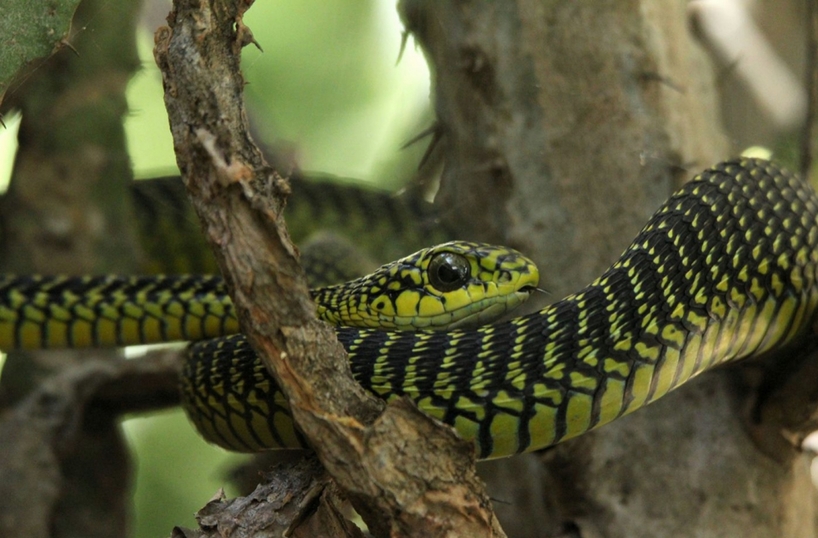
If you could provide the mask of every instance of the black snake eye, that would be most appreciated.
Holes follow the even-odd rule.
[[[455,253],[447,252],[436,254],[430,261],[428,268],[429,281],[433,287],[442,292],[447,292],[459,288],[467,282],[470,276],[471,269],[469,261],[463,256]]]

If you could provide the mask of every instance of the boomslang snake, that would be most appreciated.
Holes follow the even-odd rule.
[[[41,349],[119,346],[189,340],[214,339],[211,345],[220,345],[222,336],[238,333],[239,325],[224,282],[220,276],[183,275],[179,276],[22,276],[0,275],[0,349]],[[536,288],[540,276],[535,264],[517,251],[503,247],[463,241],[455,241],[425,249],[381,267],[370,274],[343,284],[311,289],[319,318],[337,325],[403,330],[443,330],[458,327],[475,327],[492,321],[524,302]],[[200,389],[207,391],[206,400],[195,402],[183,397],[186,412],[198,426],[205,415],[227,413],[226,403],[217,400],[233,398],[237,393],[224,394],[218,377],[197,379]],[[247,424],[224,426],[227,433],[212,439],[224,445],[223,437],[237,435],[236,439],[255,439],[261,433],[258,418],[247,416]],[[325,277],[326,267],[311,267],[307,272],[319,279]],[[243,450],[264,448],[236,440],[232,448]],[[338,260],[331,251],[327,260]],[[257,388],[266,386],[263,379]]]
[[[818,198],[812,189],[797,177],[764,160],[742,159],[716,165],[681,188],[657,211],[618,260],[602,276],[583,289],[533,314],[471,329],[415,332],[339,327],[336,335],[348,351],[354,376],[367,389],[384,398],[408,395],[424,412],[454,426],[463,438],[474,440],[480,458],[499,457],[546,447],[589,431],[652,402],[711,367],[778,348],[807,332],[818,304]],[[193,344],[183,380],[183,395],[195,424],[208,440],[237,451],[302,445],[303,441],[292,424],[281,392],[241,335]]]
[[[720,164],[702,173],[675,193],[653,216],[622,255],[605,273],[585,288],[533,314],[469,330],[418,333],[339,328],[336,333],[349,354],[354,377],[369,391],[386,398],[408,395],[424,412],[454,426],[463,437],[474,441],[480,458],[500,457],[553,445],[591,430],[646,405],[711,367],[778,348],[808,331],[818,303],[818,197],[804,181],[766,161],[743,159]],[[222,392],[241,394],[241,403],[221,415],[213,414],[198,425],[208,439],[228,447],[241,448],[242,440],[229,438],[230,425],[247,417],[262,418],[275,426],[275,435],[247,441],[272,447],[298,445],[301,441],[293,428],[280,393],[242,336],[193,344],[184,389],[187,399],[203,398],[202,379],[212,374],[220,379]],[[264,391],[248,388],[263,379]]]

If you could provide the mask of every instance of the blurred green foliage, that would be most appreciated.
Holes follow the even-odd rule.
[[[35,66],[34,60],[41,60],[48,56],[60,46],[60,42],[66,37],[69,31],[73,14],[80,0],[4,0],[0,6],[0,63],[0,101],[16,74],[19,76],[21,68]]]
[[[402,28],[393,3],[374,0],[353,0],[326,2],[319,0],[279,0],[275,2],[257,2],[244,19],[265,52],[250,46],[243,52],[243,70],[247,80],[246,95],[250,120],[263,142],[285,152],[284,159],[304,169],[367,180],[388,188],[397,188],[414,174],[426,144],[421,143],[402,151],[400,145],[430,124],[428,74],[425,61],[410,41],[400,62],[396,65],[401,43]],[[167,536],[174,525],[195,527],[194,515],[222,486],[232,495],[226,476],[230,468],[243,458],[208,445],[199,438],[180,411],[126,421],[125,428],[134,450],[137,465],[134,536],[141,538]],[[152,29],[144,28],[138,42],[143,68],[128,87],[130,111],[126,121],[129,149],[137,178],[175,173],[175,160],[162,97],[161,77],[152,59]]]
[[[133,536],[144,537],[168,536],[173,526],[177,525],[195,528],[194,513],[203,506],[217,493],[219,488],[224,488],[228,496],[235,496],[236,492],[226,478],[231,468],[247,460],[248,456],[229,453],[204,441],[187,421],[182,410],[177,410],[152,416],[133,418],[125,422],[125,431],[131,446],[135,463],[134,518]]]
[[[250,121],[264,143],[288,149],[289,161],[304,170],[325,172],[374,182],[391,189],[401,186],[414,171],[424,150],[422,143],[401,152],[402,143],[431,124],[428,104],[429,78],[425,61],[410,41],[400,62],[396,64],[401,46],[402,27],[393,4],[374,0],[351,0],[332,2],[317,0],[258,2],[248,11],[245,20],[265,52],[249,45],[243,52],[243,70],[247,81],[246,96]],[[139,38],[143,69],[132,81],[128,94],[131,112],[126,125],[136,176],[140,178],[173,173],[176,166],[162,98],[161,78],[152,60],[152,29],[145,29]]]

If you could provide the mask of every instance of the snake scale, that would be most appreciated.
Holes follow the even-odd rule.
[[[398,195],[347,179],[330,176],[310,174],[307,178],[297,170],[290,178],[291,192],[284,213],[289,234],[302,250],[309,244],[315,230],[342,230],[345,236],[355,239],[355,247],[362,248],[378,262],[393,260],[428,246],[456,239],[451,229],[447,228],[433,205],[425,201],[420,193],[410,189]],[[216,273],[218,269],[209,247],[200,231],[199,220],[188,200],[184,184],[177,175],[133,182],[131,193],[141,247],[146,254],[142,269],[145,273]],[[373,267],[356,263],[354,267],[343,263],[332,268],[331,273],[344,269],[344,278],[336,280],[309,267],[312,285],[335,284],[364,274]],[[329,259],[322,253],[312,259],[322,264]]]
[[[818,196],[803,180],[767,161],[740,158],[706,170],[676,192],[653,216],[621,256],[608,270],[585,288],[537,312],[475,329],[417,333],[339,328],[336,333],[349,354],[354,377],[368,390],[386,399],[407,395],[425,412],[456,428],[461,436],[474,441],[480,458],[495,458],[547,447],[594,429],[649,404],[711,367],[782,347],[807,330],[818,306]],[[194,344],[183,385],[183,396],[209,412],[191,416],[202,433],[213,442],[237,450],[254,450],[260,447],[298,446],[304,443],[292,425],[283,397],[242,336]]]
[[[480,458],[494,458],[546,447],[581,434],[641,408],[713,366],[779,349],[808,331],[818,306],[818,197],[802,180],[768,161],[738,158],[706,170],[676,192],[652,217],[619,259],[597,279],[581,290],[537,312],[510,320],[474,328],[415,332],[339,327],[336,334],[349,353],[353,375],[365,388],[386,399],[407,395],[426,413],[454,426],[463,438],[473,440]],[[281,392],[241,335],[193,343],[182,380],[182,394],[187,412],[205,438],[229,449],[248,451],[266,448],[302,446],[304,442],[293,425]]]
[[[224,281],[220,276],[183,275],[175,276],[24,276],[0,275],[0,349],[41,349],[121,346],[210,339],[239,332],[238,321]],[[370,274],[343,284],[313,288],[311,292],[320,318],[336,325],[389,328],[395,330],[440,330],[461,326],[476,326],[495,320],[527,299],[536,288],[540,273],[532,261],[515,250],[475,242],[455,241],[424,249],[381,267]]]

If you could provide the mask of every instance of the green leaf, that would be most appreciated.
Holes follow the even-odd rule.
[[[47,57],[60,48],[60,44],[69,32],[73,14],[80,0],[0,0],[0,102],[17,74],[23,67],[31,67],[34,60]]]

